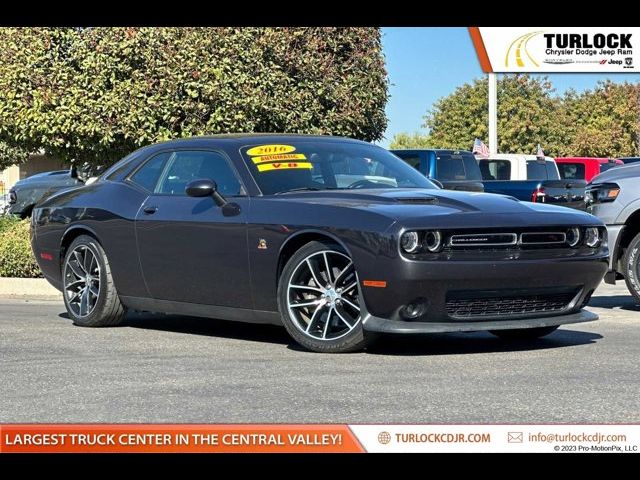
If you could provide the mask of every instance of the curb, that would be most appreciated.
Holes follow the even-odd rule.
[[[33,279],[27,278],[0,277],[0,297],[19,297],[26,298],[31,297],[53,299],[61,299],[63,294],[49,284],[47,280],[40,278]]]

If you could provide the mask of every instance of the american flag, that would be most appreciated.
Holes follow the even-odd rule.
[[[482,157],[484,158],[488,158],[489,156],[489,148],[480,139],[476,138],[473,145],[472,153],[477,154]]]
[[[539,143],[538,142],[537,148],[536,157],[541,159],[546,157],[544,151]]]

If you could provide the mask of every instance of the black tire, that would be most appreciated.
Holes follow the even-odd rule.
[[[634,237],[627,248],[623,258],[623,274],[628,289],[638,302],[640,302],[640,233]]]
[[[278,305],[284,326],[293,339],[308,350],[323,353],[345,353],[359,351],[365,348],[373,337],[363,330],[360,316],[356,323],[352,324],[352,330],[338,338],[317,339],[304,332],[296,323],[295,319],[291,318],[288,306],[289,284],[298,266],[310,256],[319,252],[330,250],[343,255],[347,258],[349,257],[340,246],[327,242],[312,241],[301,248],[288,260],[279,279],[278,290]],[[355,288],[359,293],[359,284]],[[358,292],[358,299],[361,298]],[[358,302],[361,308],[362,303]]]
[[[494,330],[489,332],[502,339],[509,340],[532,340],[546,336],[552,333],[558,329],[558,326],[551,326],[547,327],[529,328],[520,329]]]
[[[91,236],[81,235],[74,240],[67,250],[62,268],[64,285],[67,285],[66,267],[74,251],[80,247],[88,248],[94,255],[99,267],[99,291],[92,310],[86,315],[81,316],[76,313],[69,302],[71,294],[67,289],[63,287],[63,296],[67,312],[75,325],[86,327],[109,327],[119,325],[125,317],[127,309],[121,303],[113,281],[108,259],[103,249],[97,240]]]

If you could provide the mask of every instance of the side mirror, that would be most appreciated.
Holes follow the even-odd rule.
[[[191,182],[186,186],[185,191],[188,196],[195,197],[212,197],[215,203],[220,207],[224,206],[227,202],[222,195],[219,194],[217,190],[217,186],[216,182],[210,179],[199,179]]]

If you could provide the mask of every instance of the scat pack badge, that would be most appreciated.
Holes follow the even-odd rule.
[[[263,250],[267,249],[268,248],[266,240],[261,238],[258,242],[258,249]]]

